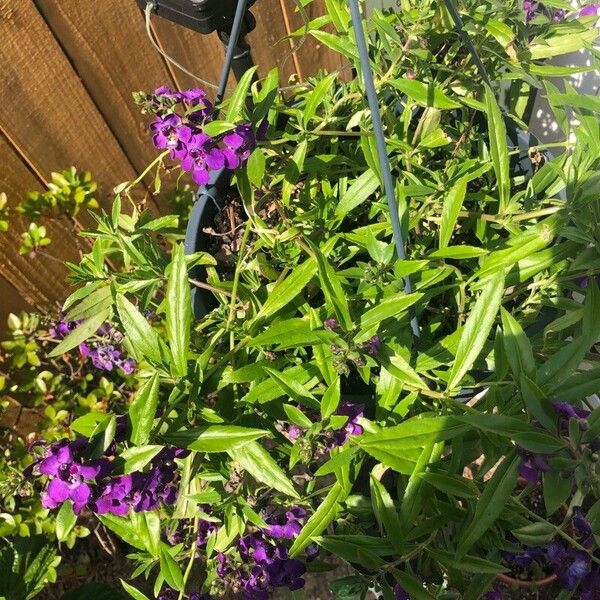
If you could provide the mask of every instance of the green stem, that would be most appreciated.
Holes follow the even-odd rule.
[[[188,580],[190,576],[193,566],[194,561],[196,556],[197,546],[197,536],[199,524],[199,519],[197,515],[194,518],[192,539],[191,544],[191,549],[190,558],[187,565],[184,575],[182,588],[179,593],[178,600],[183,600]]]
[[[241,242],[233,282],[229,313],[227,323],[227,328],[229,329],[233,321],[235,314],[235,308],[237,300],[237,294],[241,270],[241,264],[244,256],[244,252],[251,229],[251,221],[247,221],[243,236]]]

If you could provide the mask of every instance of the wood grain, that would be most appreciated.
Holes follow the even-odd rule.
[[[27,307],[35,307],[41,310],[51,309],[56,302],[65,299],[68,287],[66,281],[67,270],[62,261],[67,260],[78,260],[77,244],[69,225],[63,220],[44,223],[53,242],[46,250],[47,256],[37,254],[34,258],[19,255],[18,250],[21,244],[20,234],[27,229],[25,222],[14,214],[14,207],[23,198],[24,190],[36,190],[43,189],[41,182],[33,175],[6,139],[0,135],[0,155],[2,159],[2,168],[0,172],[0,189],[7,194],[9,206],[12,210],[11,225],[8,232],[0,235],[0,274],[3,281],[1,289],[1,310],[2,320],[0,326],[4,325],[6,314],[24,309],[17,301],[22,298]]]
[[[37,170],[45,175],[72,165],[83,170],[90,170],[100,185],[100,198],[106,206],[109,202],[110,190],[119,182],[132,179],[135,171],[62,50],[38,11],[32,0],[0,0],[0,127],[9,133],[11,138]]]
[[[144,24],[139,17],[139,10],[135,2],[96,2],[76,0],[34,0],[45,20],[81,79],[86,90],[127,157],[139,174],[157,156],[148,131],[148,118],[143,116],[131,97],[134,91],[151,91],[160,85],[173,84],[170,74],[159,54],[149,45]]]

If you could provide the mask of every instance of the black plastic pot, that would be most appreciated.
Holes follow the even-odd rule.
[[[225,196],[230,187],[231,171],[223,169],[211,173],[211,179],[208,184],[199,188],[196,201],[193,206],[187,228],[184,245],[186,256],[197,252],[208,252],[210,248],[210,236],[203,230],[213,226],[216,217],[223,207]],[[192,308],[195,315],[199,320],[219,305],[213,293],[209,290],[192,286]],[[194,267],[190,272],[191,278],[202,282],[206,281],[207,273],[206,268],[200,265]]]

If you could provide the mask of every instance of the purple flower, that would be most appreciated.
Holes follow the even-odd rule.
[[[150,129],[153,134],[153,141],[156,148],[163,149],[171,149],[177,146],[179,139],[179,131],[182,126],[182,120],[177,114],[170,114],[163,117],[158,116],[154,122],[150,125]]]
[[[581,584],[579,600],[600,600],[600,574],[597,570],[592,572],[584,578]]]
[[[348,402],[342,402],[339,406],[336,412],[336,415],[347,416],[348,420],[343,428],[335,432],[331,446],[332,447],[342,446],[346,443],[350,435],[361,435],[363,432],[363,428],[358,424],[358,419],[364,416],[364,405],[360,404],[355,404]]]
[[[541,564],[544,559],[543,551],[541,547],[528,547],[519,552],[503,552],[503,560],[508,564],[513,565],[519,569],[523,569],[530,566],[534,562]]]
[[[231,132],[224,135],[223,140],[225,147],[223,151],[223,155],[225,159],[225,166],[229,169],[237,169],[246,161],[256,146],[256,139],[251,124],[240,124]]]
[[[543,455],[530,452],[518,447],[518,452],[521,458],[520,464],[518,468],[519,475],[529,484],[534,485],[538,483],[541,474],[549,471],[550,467]]]
[[[298,535],[302,529],[302,525],[301,521],[306,517],[306,510],[301,507],[294,507],[282,514],[272,516],[265,518],[265,522],[270,526],[266,532],[271,537],[279,539],[292,539]]]
[[[205,185],[209,180],[209,174],[211,170],[217,170],[222,168],[225,164],[225,159],[222,151],[218,148],[214,139],[202,133],[192,135],[192,137],[187,147],[187,152],[181,163],[182,168],[186,171],[191,171],[194,181],[199,185]]]
[[[58,322],[48,329],[48,332],[53,338],[62,339],[68,335],[79,323],[76,321],[68,321],[62,318]]]
[[[52,509],[57,507],[67,500],[72,500],[74,513],[78,514],[88,501],[92,491],[90,484],[96,478],[103,475],[111,468],[106,459],[99,459],[84,464],[79,455],[87,444],[87,438],[81,438],[73,443],[65,439],[53,444],[47,449],[45,457],[41,460],[37,466],[40,473],[50,478],[48,486],[42,497],[42,505],[46,508]]]
[[[588,424],[587,419],[591,413],[588,410],[575,407],[569,403],[563,402],[553,402],[552,405],[554,409],[560,417],[560,421],[561,427],[565,427],[568,428],[568,421],[572,418],[578,421],[581,429],[584,430],[588,430]]]
[[[218,526],[217,523],[203,519],[199,519],[197,538],[197,547],[202,548],[206,548],[210,535],[218,530]],[[199,507],[201,512],[206,513],[211,508],[207,505],[202,505]]]
[[[339,324],[337,320],[334,318],[329,318],[331,319],[326,319],[323,323],[324,328],[326,329],[333,330],[339,328]]]
[[[502,595],[500,590],[496,588],[495,588],[491,590],[486,594],[486,600],[502,600]]]
[[[397,583],[394,587],[393,590],[395,600],[410,600],[410,595],[403,589],[401,585]]]
[[[97,514],[104,514],[109,513],[121,516],[126,516],[129,511],[129,506],[128,498],[133,488],[133,475],[123,475],[114,478],[99,487],[96,498],[90,503],[90,507],[93,512]]]
[[[600,5],[595,4],[591,4],[582,8],[579,12],[579,16],[581,17],[600,16]]]
[[[114,345],[97,343],[92,344],[88,343],[80,343],[79,348],[81,356],[91,359],[94,366],[99,369],[107,371],[112,371],[114,367],[119,368],[126,374],[130,374],[136,369],[136,362],[132,359],[123,359],[121,356],[121,351],[112,346]]]
[[[574,527],[577,534],[578,539],[584,544],[591,538],[592,534],[592,528],[590,523],[587,519],[583,511],[582,507],[578,506],[573,508],[572,518],[572,522]]]
[[[562,541],[553,541],[548,546],[547,555],[560,582],[567,590],[571,591],[575,589],[578,583],[590,574],[592,563],[590,555],[586,552],[567,547]]]
[[[156,97],[172,100],[178,103],[181,99],[181,93],[165,85],[166,86],[161,86],[155,89],[152,96],[158,96]]]
[[[362,348],[370,355],[374,357],[378,354],[381,344],[381,340],[379,336],[375,334]]]

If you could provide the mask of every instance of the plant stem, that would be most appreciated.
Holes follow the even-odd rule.
[[[244,255],[244,250],[246,246],[251,228],[251,221],[248,221],[246,225],[242,239],[240,243],[238,258],[234,275],[230,306],[227,324],[227,328],[229,329],[233,321],[235,314],[235,308],[237,300],[237,291],[238,291],[242,260]]]
[[[196,515],[194,518],[192,539],[191,546],[191,551],[190,558],[187,565],[184,575],[182,588],[179,593],[178,600],[183,600],[185,592],[188,579],[189,579],[195,558],[197,549],[197,535],[199,524],[199,517]]]

